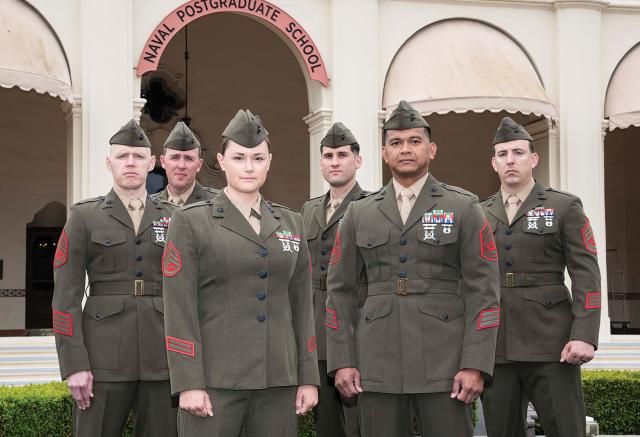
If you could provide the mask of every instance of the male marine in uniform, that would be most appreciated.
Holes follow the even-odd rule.
[[[383,126],[384,142],[381,155],[392,171],[393,179],[378,192],[351,204],[339,228],[330,261],[326,314],[328,371],[335,374],[336,386],[345,397],[358,396],[361,434],[365,437],[382,437],[410,435],[413,413],[417,414],[421,436],[470,437],[472,432],[470,403],[482,393],[484,377],[492,374],[497,327],[499,323],[497,255],[490,226],[485,220],[476,196],[462,189],[439,182],[429,172],[429,164],[436,154],[436,144],[431,141],[430,127],[421,114],[402,100]],[[363,307],[359,307],[358,278],[362,271],[366,277],[367,291]]]
[[[360,147],[350,130],[340,122],[336,122],[328,131],[321,142],[321,155],[320,166],[323,177],[330,186],[330,190],[322,196],[310,200],[303,205],[302,211],[307,239],[311,256],[313,286],[314,290],[314,308],[321,386],[319,392],[319,401],[316,411],[316,428],[318,437],[359,437],[357,406],[354,398],[349,399],[343,398],[335,388],[333,378],[327,376],[326,345],[324,320],[326,311],[326,288],[327,271],[338,225],[351,201],[364,197],[365,193],[356,181],[356,173],[363,161],[359,153]]]
[[[494,230],[500,261],[502,323],[499,329],[493,385],[485,390],[482,399],[488,437],[524,437],[526,433],[526,411],[527,399],[531,400],[541,418],[546,436],[552,437],[585,436],[585,415],[579,366],[593,359],[597,345],[600,320],[600,276],[593,233],[579,198],[571,194],[544,187],[533,179],[532,173],[538,162],[533,140],[526,130],[509,117],[505,117],[498,128],[493,141],[492,165],[502,181],[500,190],[481,204]],[[570,294],[564,282],[565,266],[571,278],[572,290]]]
[[[73,206],[59,241],[54,261],[53,325],[62,378],[66,379],[74,401],[74,435],[79,436],[120,436],[131,407],[136,411],[136,436],[176,436],[176,409],[172,407],[164,339],[161,261],[166,233],[173,207],[148,196],[145,187],[146,174],[154,167],[155,158],[151,155],[151,145],[136,120],[131,120],[110,139],[111,148],[105,162],[113,177],[113,189],[106,195],[78,202]],[[85,273],[89,282],[89,291],[84,310],[81,305],[85,292]]]
[[[177,206],[188,205],[195,202],[212,199],[220,190],[201,186],[196,180],[196,176],[202,167],[201,148],[200,142],[184,122],[179,121],[165,141],[163,153],[160,157],[161,166],[166,170],[168,181],[167,187],[158,193],[151,195],[152,199],[159,199],[168,201]]]

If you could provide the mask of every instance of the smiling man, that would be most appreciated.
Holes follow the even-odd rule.
[[[165,142],[163,153],[160,157],[161,166],[166,170],[168,185],[164,190],[151,196],[154,199],[166,200],[178,206],[188,205],[195,202],[212,199],[220,190],[201,186],[196,180],[196,176],[202,167],[203,161],[201,157],[201,147],[200,143],[194,134],[184,122],[180,121],[176,125]]]
[[[317,347],[321,380],[316,418],[316,428],[318,437],[338,437],[342,436],[359,437],[359,433],[356,400],[342,398],[334,385],[334,380],[327,374],[325,324],[326,281],[332,250],[339,224],[351,201],[364,197],[366,193],[360,187],[356,180],[356,174],[362,163],[359,144],[350,130],[340,122],[335,122],[321,141],[321,153],[320,166],[322,174],[330,187],[329,191],[323,195],[308,201],[304,204],[302,210],[311,258],[314,299],[314,309],[317,339]]]
[[[163,307],[161,263],[166,234],[173,208],[170,204],[149,198],[145,188],[146,175],[154,167],[155,159],[151,154],[151,145],[136,120],[131,120],[110,139],[110,153],[106,159],[106,164],[113,177],[113,188],[107,195],[81,201],[73,205],[58,244],[54,260],[53,326],[62,378],[66,380],[74,401],[73,418],[74,436],[120,437],[131,408],[136,411],[136,436],[177,436],[176,408],[172,406],[167,359],[164,344]],[[88,296],[83,310],[82,303],[85,293],[85,275],[89,280]]]
[[[484,218],[476,196],[462,189],[439,182],[429,173],[430,163],[436,157],[437,146],[431,139],[431,130],[425,119],[405,101],[401,101],[383,126],[384,141],[382,155],[394,178],[378,192],[351,203],[340,225],[330,262],[325,322],[327,339],[328,372],[335,375],[335,385],[344,397],[358,397],[361,432],[364,437],[411,436],[414,411],[417,415],[421,436],[471,437],[472,429],[470,403],[482,392],[484,377],[492,374],[497,327],[499,322],[497,260],[491,229]],[[361,277],[367,285],[363,289]]]
[[[501,300],[501,325],[499,329],[493,385],[485,390],[482,399],[488,437],[526,437],[526,399],[531,400],[541,417],[545,433],[549,437],[585,436],[585,415],[579,366],[593,359],[598,340],[600,320],[600,276],[593,233],[579,198],[571,194],[544,187],[532,177],[539,160],[532,138],[524,128],[506,116],[498,127],[493,142],[492,166],[502,181],[500,190],[481,204],[493,228],[500,260]],[[572,288],[571,295],[565,285],[565,266],[571,278]]]

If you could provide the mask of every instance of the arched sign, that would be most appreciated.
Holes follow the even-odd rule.
[[[296,48],[304,62],[310,78],[328,86],[328,76],[321,56],[318,49],[304,28],[294,19],[280,8],[264,0],[192,0],[180,6],[167,15],[155,29],[145,44],[138,62],[136,75],[140,76],[149,71],[157,70],[159,60],[168,44],[178,31],[194,20],[210,14],[224,12],[232,12],[254,16],[274,27],[288,39]]]

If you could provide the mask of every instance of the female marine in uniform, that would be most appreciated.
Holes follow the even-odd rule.
[[[304,238],[302,216],[289,209],[264,200],[258,191],[266,180],[271,158],[266,130],[259,117],[241,109],[223,132],[222,153],[218,154],[219,163],[226,173],[227,187],[213,199],[191,205],[176,211],[172,218],[163,260],[166,336],[172,393],[179,396],[178,430],[180,436],[234,437],[239,436],[297,436],[296,414],[306,414],[317,402],[318,374],[313,316],[308,247]]]

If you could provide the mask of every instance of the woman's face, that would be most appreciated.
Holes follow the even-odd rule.
[[[248,148],[240,145],[230,140],[227,144],[224,155],[219,153],[216,155],[221,168],[225,172],[228,186],[236,191],[244,193],[250,193],[257,192],[265,182],[272,158],[266,141],[253,148]]]

